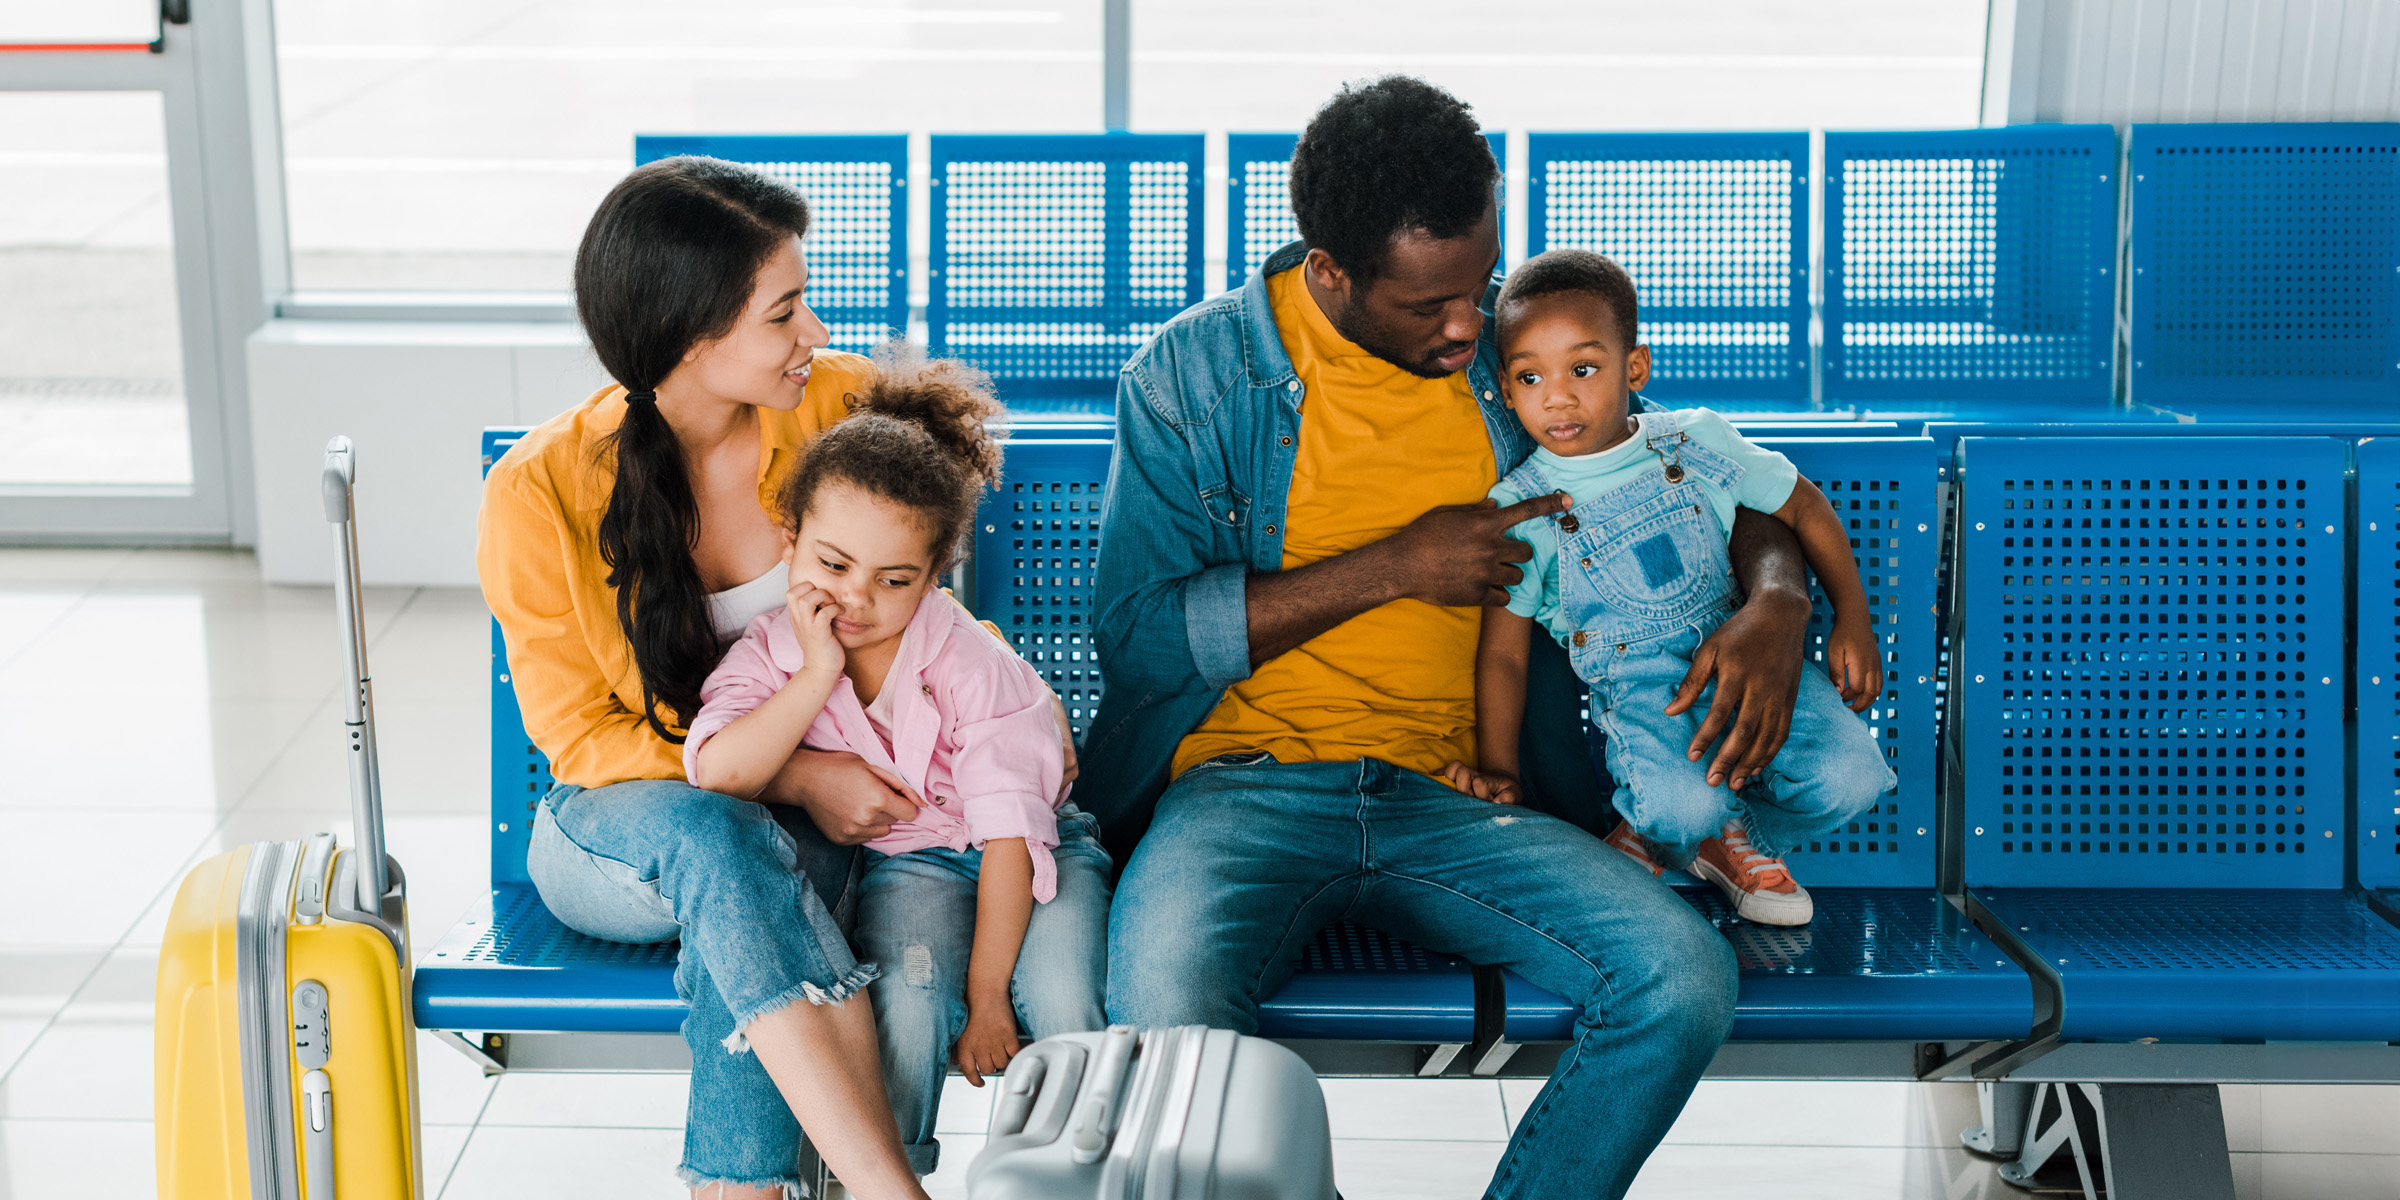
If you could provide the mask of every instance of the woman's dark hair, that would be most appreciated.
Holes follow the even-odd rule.
[[[983,492],[1000,481],[1002,446],[986,424],[1003,412],[984,371],[952,359],[927,359],[921,349],[895,340],[875,352],[875,369],[861,389],[847,398],[851,414],[815,439],[783,490],[779,508],[788,526],[796,530],[826,484],[845,483],[919,514],[937,558],[930,568],[937,575],[954,563],[971,530]]]
[[[1512,319],[1517,308],[1528,300],[1560,293],[1586,294],[1602,300],[1608,308],[1613,330],[1620,337],[1619,353],[1628,353],[1639,344],[1637,290],[1627,271],[1612,258],[1580,248],[1560,248],[1535,256],[1508,273],[1494,310],[1504,328]]]
[[[1315,114],[1298,141],[1290,166],[1289,193],[1298,228],[1307,246],[1324,250],[1344,271],[1366,284],[1378,277],[1394,238],[1417,230],[1437,239],[1452,239],[1470,232],[1493,205],[1499,173],[1492,151],[1469,107],[1439,87],[1412,77],[1394,74],[1359,85],[1346,85]]]
[[[601,445],[601,458],[614,461],[614,486],[597,537],[616,607],[643,684],[643,715],[660,737],[682,741],[659,716],[663,705],[676,727],[686,727],[701,706],[700,688],[720,654],[704,587],[692,555],[700,531],[698,511],[679,442],[656,404],[656,390],[693,347],[731,332],[746,309],[760,269],[776,251],[809,228],[808,203],[790,185],[731,163],[686,155],[639,166],[610,190],[591,219],[575,256],[574,283],[578,315],[601,365],[629,392],[623,422]]]

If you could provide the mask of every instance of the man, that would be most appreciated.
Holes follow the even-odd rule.
[[[1730,1025],[1735,971],[1726,941],[1632,860],[1550,812],[1495,808],[1430,777],[1452,759],[1474,763],[1473,667],[1482,607],[1501,604],[1529,550],[1503,533],[1519,520],[1560,511],[1556,496],[1494,510],[1481,498],[1531,447],[1500,395],[1493,332],[1482,308],[1499,258],[1495,163],[1468,108],[1434,86],[1396,76],[1343,90],[1313,119],[1294,156],[1290,191],[1304,241],[1275,254],[1245,288],[1182,313],[1132,358],[1119,381],[1118,436],[1098,578],[1098,650],[1109,689],[1086,748],[1079,797],[1096,804],[1120,854],[1139,836],[1120,880],[1111,928],[1110,1017],[1138,1025],[1205,1024],[1247,1031],[1320,927],[1347,918],[1477,963],[1504,965],[1582,1008],[1575,1042],[1521,1122],[1489,1189],[1493,1197],[1620,1196],[1672,1121]],[[1750,600],[1699,653],[1678,705],[1717,687],[1695,754],[1725,735],[1711,772],[1736,788],[1771,760],[1790,715],[1808,606],[1799,546],[1776,524],[1745,517],[1734,531],[1733,559]],[[1598,788],[1577,729],[1576,680],[1553,646],[1528,681],[1526,786],[1538,809],[1599,811]]]

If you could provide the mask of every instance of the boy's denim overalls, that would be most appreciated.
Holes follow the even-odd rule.
[[[1689,762],[1686,751],[1713,699],[1713,682],[1698,704],[1678,717],[1664,714],[1702,641],[1738,606],[1725,533],[1711,510],[1709,489],[1731,490],[1743,468],[1681,432],[1672,412],[1640,413],[1638,434],[1658,458],[1658,468],[1550,518],[1558,537],[1560,604],[1575,628],[1569,650],[1577,674],[1591,686],[1592,732],[1602,738],[1606,769],[1617,782],[1614,805],[1668,865],[1684,866],[1702,841],[1719,834],[1727,818],[1740,814],[1756,848],[1778,858],[1868,809],[1897,784],[1869,729],[1851,712],[1824,671],[1804,668],[1788,740],[1762,776],[1739,795],[1706,782],[1711,756]],[[1557,491],[1530,458],[1508,477],[1520,494],[1530,496]]]

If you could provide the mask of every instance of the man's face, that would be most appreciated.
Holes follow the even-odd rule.
[[[1404,231],[1390,242],[1381,270],[1371,282],[1362,283],[1319,250],[1309,255],[1310,281],[1338,332],[1376,356],[1421,377],[1438,378],[1457,373],[1471,363],[1484,318],[1477,306],[1501,257],[1496,205],[1470,230],[1456,238],[1436,239],[1420,231]]]

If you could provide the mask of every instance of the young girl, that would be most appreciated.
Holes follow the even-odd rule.
[[[1454,785],[1485,799],[1513,802],[1529,642],[1537,624],[1569,650],[1578,675],[1591,686],[1592,728],[1618,787],[1613,801],[1625,820],[1606,840],[1652,871],[1686,866],[1722,890],[1741,917],[1769,925],[1806,925],[1814,905],[1779,856],[1868,809],[1896,782],[1869,730],[1851,715],[1881,694],[1882,662],[1848,536],[1825,497],[1782,455],[1749,442],[1709,409],[1629,414],[1630,396],[1647,384],[1651,354],[1639,341],[1633,281],[1616,262],[1584,250],[1559,250],[1537,256],[1509,275],[1496,307],[1505,396],[1538,448],[1490,493],[1501,506],[1553,491],[1569,496],[1570,511],[1520,524],[1511,532],[1535,551],[1505,610],[1486,611],[1479,645],[1476,686],[1479,769],[1453,762],[1444,772]],[[1698,647],[1733,610],[1735,584],[1725,545],[1737,505],[1766,512],[1792,526],[1835,612],[1821,671],[1803,671],[1787,741],[1758,780],[1736,792],[1712,781],[1695,740],[1708,705],[1678,707],[1676,697]]]
[[[1001,450],[984,425],[1001,411],[980,371],[893,345],[878,356],[877,369],[849,399],[852,414],[812,442],[781,496],[789,577],[786,606],[760,615],[707,679],[684,752],[693,785],[742,798],[759,793],[801,747],[857,753],[918,808],[870,843],[853,940],[880,973],[869,987],[887,1088],[912,1166],[922,1176],[937,1167],[936,1108],[951,1061],[977,1086],[1014,1056],[1020,1019],[1035,1038],[1103,1027],[1108,860],[1098,845],[1096,822],[1065,802],[1065,758],[1051,696],[1041,677],[935,585],[970,532],[981,492],[998,481]]]

